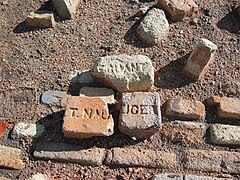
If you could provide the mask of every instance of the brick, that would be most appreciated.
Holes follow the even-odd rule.
[[[162,126],[161,133],[163,140],[168,140],[174,142],[181,142],[188,143],[199,144],[204,143],[207,126],[205,123],[190,122],[178,121],[174,121],[172,122],[166,123]]]
[[[213,59],[216,51],[217,50],[217,46],[209,40],[201,38],[203,39],[199,39],[195,46],[195,47],[188,60],[183,70],[183,73],[190,78],[194,80],[199,80],[203,75],[209,64]]]
[[[207,105],[210,106],[218,106],[219,105],[221,101],[221,97],[217,96],[212,96],[207,99],[206,100]]]
[[[171,174],[165,174],[161,173],[156,175],[151,179],[154,180],[184,180],[183,175]]]
[[[166,115],[169,117],[175,117],[175,118],[191,120],[196,119],[204,119],[205,117],[205,107],[203,103],[199,101],[195,100],[187,100],[180,98],[176,98],[167,101],[166,111]]]
[[[189,175],[185,175],[184,178],[184,180],[231,180],[228,178],[220,178],[208,176],[203,176]]]
[[[210,130],[211,142],[215,144],[226,145],[240,145],[240,126],[225,125],[221,124],[213,124],[210,126]]]
[[[170,168],[168,169],[175,168],[177,165],[176,154],[173,152],[160,151],[150,150],[141,150],[130,148],[114,148],[107,154],[106,163],[106,164],[112,166],[133,167],[143,167],[164,168]]]
[[[108,107],[106,103],[102,100],[99,98],[94,98],[74,96],[72,96],[68,98],[66,109],[64,117],[63,128],[62,127],[63,131],[65,137],[90,138],[88,137],[99,136],[109,136],[113,134],[114,121],[113,120],[112,115],[109,114]]]
[[[218,117],[223,118],[235,119],[240,120],[240,99],[236,98],[234,98],[222,97],[217,113],[218,115]]]
[[[54,17],[53,13],[42,13],[36,14],[38,13],[31,12],[30,15],[27,16],[26,21],[26,25],[30,27],[48,28],[55,27],[56,23],[54,19]]]
[[[0,139],[1,139],[5,132],[8,127],[9,129],[9,127],[8,123],[4,122],[0,122]]]
[[[84,87],[80,89],[80,96],[95,97],[97,97],[101,99],[108,104],[115,104],[116,102],[116,100],[114,98],[114,94],[115,94],[113,90],[108,88],[89,87]]]
[[[172,21],[177,21],[181,20],[185,17],[189,17],[193,16],[193,15],[198,13],[198,5],[192,0],[158,0],[157,5],[157,6],[161,8],[169,14]]]
[[[53,0],[53,4],[56,10],[58,15],[63,19],[72,19],[74,15],[76,12],[78,6],[80,2],[80,0]]]
[[[90,165],[97,166],[102,165],[102,163],[105,157],[105,149],[101,148],[97,148],[85,149],[78,145],[73,144],[59,143],[50,142],[46,142],[46,143],[37,144],[34,152],[34,156],[36,159],[51,160],[59,162],[76,163],[82,165]]]
[[[122,95],[121,104],[122,106],[119,118],[119,128],[121,132],[126,134],[132,137],[139,138],[146,138],[150,136],[156,132],[158,132],[161,125],[162,119],[161,121],[160,101],[159,94],[157,93],[145,92],[136,92],[132,93],[123,93]]]
[[[220,172],[236,174],[240,173],[239,162],[240,157],[240,153],[238,152],[218,151],[204,150],[188,149],[190,150],[185,150],[185,154],[184,167],[188,170],[193,170],[209,172]]]
[[[10,168],[15,169],[20,169],[20,170],[24,168],[24,163],[21,159],[21,150],[16,148],[5,146],[0,145],[0,167]]]

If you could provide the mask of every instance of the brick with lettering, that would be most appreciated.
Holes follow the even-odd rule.
[[[136,92],[132,93],[123,93],[122,96],[121,102],[122,108],[120,113],[119,122],[119,128],[121,132],[126,134],[132,137],[138,138],[140,139],[149,137],[160,129],[162,122],[160,108],[160,101],[159,94],[155,92],[154,93],[148,92]]]
[[[101,99],[96,97],[96,98],[83,97],[77,96],[70,96],[68,99],[65,114],[64,116],[63,131],[65,137],[87,138],[95,136],[109,136],[113,134],[113,132],[114,122],[111,114],[109,114],[107,103],[105,102]]]
[[[63,19],[72,19],[74,14],[76,13],[77,8],[80,1],[81,0],[53,0],[53,4],[55,9],[56,9],[58,15]]]
[[[92,71],[92,75],[95,80],[103,83],[121,92],[147,91],[150,90],[154,83],[154,69],[151,60],[147,56],[141,55],[137,55],[131,56],[124,54],[120,55],[116,55],[103,57],[98,58],[95,62]]]

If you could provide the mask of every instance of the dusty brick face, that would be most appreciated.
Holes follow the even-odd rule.
[[[143,167],[164,168],[170,168],[168,169],[176,168],[177,164],[176,154],[173,152],[160,151],[150,150],[141,150],[129,148],[114,148],[107,154],[106,163],[107,164],[111,166],[134,167]]]
[[[240,157],[240,153],[238,152],[219,151],[203,150],[189,149],[184,152],[185,154],[185,160],[184,167],[188,170],[193,170],[209,172],[220,172],[237,174],[240,173],[239,162]]]
[[[213,43],[210,41],[206,39],[200,39],[195,46],[195,47],[188,60],[183,70],[183,73],[190,78],[194,80],[199,80],[204,73],[209,64],[213,59],[216,51],[217,50],[217,46]]]
[[[170,16],[171,18],[171,20],[176,21],[182,20],[183,18],[189,16],[189,17],[193,15],[198,13],[198,5],[192,0],[158,0],[157,5],[159,7],[166,11]]]
[[[181,142],[188,143],[199,144],[204,143],[205,139],[205,136],[207,125],[203,123],[189,122],[173,121],[175,122],[166,123],[162,126],[161,133],[163,140],[168,140],[174,142]]]
[[[188,120],[195,119],[204,119],[205,117],[205,108],[204,104],[199,101],[195,100],[187,100],[179,98],[175,98],[177,99],[172,99],[167,101],[166,110],[166,115],[169,117],[173,117],[181,119],[190,119]]]
[[[94,136],[109,136],[113,134],[113,130],[114,124],[112,116],[109,114],[108,109],[106,102],[105,102],[99,98],[90,98],[84,97],[72,96],[68,98],[65,114],[64,116],[63,131],[65,137],[71,137],[86,138]]]
[[[240,145],[240,126],[225,125],[221,124],[214,124],[210,126],[210,128],[211,142],[215,144],[228,145]]]
[[[161,122],[160,101],[159,94],[157,93],[143,92],[136,92],[134,93],[123,93],[121,102],[122,108],[120,113],[119,122],[119,128],[121,132],[126,134],[132,137],[141,138],[146,138],[158,131],[161,126]]]
[[[217,113],[218,115],[218,117],[223,118],[228,118],[240,120],[240,99],[236,98],[234,98],[222,97],[221,100]]]

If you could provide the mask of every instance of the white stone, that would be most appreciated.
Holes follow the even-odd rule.
[[[30,178],[26,180],[50,180],[50,178],[45,174],[37,173],[35,174]]]
[[[45,129],[43,125],[37,124],[30,124],[22,122],[16,124],[15,125],[12,131],[11,136],[13,139],[17,139],[29,137],[36,138],[42,135]]]
[[[114,94],[115,94],[113,90],[108,88],[91,87],[84,87],[80,89],[80,96],[94,97],[98,97],[108,104],[115,104],[116,102],[116,100],[114,98]]]
[[[147,56],[141,55],[137,55],[131,56],[124,54],[118,55],[102,57],[98,58],[95,62],[92,71],[92,75],[95,80],[104,83],[109,86],[121,92],[147,91],[149,91],[154,83],[154,69],[151,60]]]
[[[81,0],[53,0],[53,4],[59,16],[63,19],[72,19],[74,14],[76,13],[77,8],[80,1]]]
[[[137,29],[137,32],[140,38],[148,44],[150,45],[154,45],[159,43],[162,39],[166,37],[169,29],[169,24],[167,19],[166,18],[164,11],[161,10],[156,8],[154,8],[148,11],[148,12],[141,22]]]

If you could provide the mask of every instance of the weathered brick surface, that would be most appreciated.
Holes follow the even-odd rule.
[[[236,98],[234,98],[222,97],[221,100],[217,113],[220,118],[227,118],[236,119],[240,120],[240,99]]]
[[[218,151],[205,150],[189,149],[190,150],[185,150],[185,154],[184,167],[188,170],[193,170],[209,172],[220,172],[237,174],[240,173],[239,162],[240,157],[240,153],[238,152]]]
[[[213,60],[215,52],[216,52],[217,48],[217,46],[213,43],[210,41],[206,39],[199,39],[185,66],[183,70],[183,73],[190,78],[194,80],[197,80],[201,78],[210,62]]]
[[[53,0],[53,3],[56,10],[59,16],[63,19],[72,19],[74,14],[76,13],[77,8],[80,1],[81,0]]]
[[[105,157],[105,149],[101,148],[97,148],[85,149],[78,145],[61,143],[53,143],[48,142],[48,143],[37,144],[36,148],[34,152],[34,157],[38,159],[48,160],[52,160],[60,162],[67,162],[75,163],[83,165],[101,165]]]
[[[173,152],[158,151],[152,150],[145,150],[143,149],[141,150],[129,148],[114,148],[107,154],[106,163],[111,166],[135,167],[133,166],[140,167],[147,167],[170,168],[168,169],[176,168],[177,164],[176,154]]]
[[[208,126],[204,123],[190,122],[178,121],[174,121],[172,122],[166,123],[162,126],[161,133],[163,140],[168,140],[174,142],[195,143],[193,144],[204,143],[205,139],[205,135],[207,127]]]
[[[173,117],[181,119],[204,119],[205,117],[205,106],[200,101],[194,100],[187,100],[179,98],[175,98],[167,101],[166,111],[166,115],[169,117]]]
[[[21,150],[19,149],[6,146],[4,146],[0,145],[0,167],[3,167],[17,169],[23,169],[25,165],[21,159]]]
[[[113,134],[113,130],[114,124],[112,116],[109,113],[107,105],[104,101],[99,98],[90,98],[84,97],[72,96],[68,98],[66,109],[64,117],[63,130],[64,136],[69,137],[73,137],[86,138],[94,136],[109,136]]]
[[[197,13],[198,11],[198,5],[192,0],[158,0],[157,6],[158,6],[167,12],[169,12],[168,13],[173,21],[177,21],[183,19],[184,17],[191,16]]]
[[[27,16],[26,21],[26,25],[30,27],[35,27],[46,28],[55,27],[56,23],[54,19],[54,17],[53,13],[47,13],[39,14],[32,12],[31,11],[30,15]]]
[[[240,126],[225,125],[221,124],[212,124],[210,127],[211,142],[215,144],[228,145],[240,145]]]
[[[159,94],[157,93],[145,92],[136,92],[134,93],[123,93],[121,102],[122,106],[119,119],[119,128],[121,132],[133,137],[140,138],[146,138],[158,131],[161,126],[161,122],[160,101]]]

